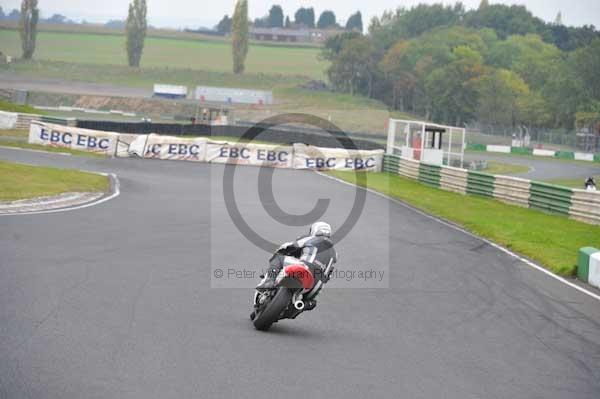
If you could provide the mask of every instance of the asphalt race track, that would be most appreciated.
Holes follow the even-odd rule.
[[[485,160],[526,166],[531,169],[527,172],[513,175],[514,176],[533,180],[566,179],[581,178],[581,189],[586,178],[592,176],[596,176],[600,174],[600,165],[596,163],[586,162],[570,162],[562,161],[540,157],[524,157],[509,155],[470,152],[465,154],[465,161]]]
[[[477,239],[378,196],[368,193],[365,209],[352,233],[337,246],[342,258],[338,267],[389,266],[389,288],[351,289],[336,281],[321,295],[318,309],[293,321],[280,322],[268,333],[255,332],[248,318],[252,289],[211,289],[211,270],[217,265],[265,265],[268,255],[244,239],[225,212],[221,191],[222,166],[176,162],[71,157],[0,149],[0,159],[116,173],[122,184],[119,198],[87,209],[56,214],[0,217],[0,398],[248,398],[276,397],[359,398],[600,398],[600,302],[536,270]],[[326,218],[335,226],[345,219],[354,197],[354,189],[310,172],[276,170],[274,177],[275,194],[280,208],[297,213],[310,211],[318,197],[332,199]],[[285,227],[271,220],[258,202],[256,179],[259,168],[238,168],[235,184],[238,202],[247,222],[273,241],[287,241],[304,231],[299,228]]]

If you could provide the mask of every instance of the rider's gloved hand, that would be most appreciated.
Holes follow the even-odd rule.
[[[293,246],[294,242],[288,242],[283,244],[278,248],[277,252],[285,252],[289,247]]]

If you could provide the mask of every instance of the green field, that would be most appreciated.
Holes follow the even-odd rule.
[[[236,115],[238,119],[258,121],[273,115],[290,112],[300,112],[325,118],[340,128],[349,131],[365,131],[384,134],[384,126],[390,115],[386,106],[381,102],[364,97],[326,91],[312,91],[299,87],[313,79],[326,80],[325,72],[328,62],[319,59],[320,48],[276,45],[251,44],[245,73],[237,76],[231,72],[231,44],[227,41],[191,37],[187,35],[180,37],[147,37],[141,68],[129,68],[126,64],[124,36],[115,34],[41,31],[38,35],[36,52],[32,61],[18,61],[8,65],[0,65],[0,71],[23,76],[108,84],[119,86],[151,88],[154,83],[185,85],[190,88],[200,85],[273,90],[276,105],[268,107],[237,107]],[[20,41],[16,30],[0,29],[1,50],[11,55],[20,55]],[[414,119],[410,115],[395,112],[391,115],[397,118]],[[52,106],[70,104],[57,98],[53,102],[58,104],[38,103]],[[159,115],[150,115],[155,119]]]
[[[0,161],[0,201],[12,201],[22,199],[56,195],[68,192],[107,192],[109,188],[109,178],[100,175],[72,170],[31,166]]]
[[[483,172],[495,175],[511,175],[525,173],[531,169],[528,166],[490,161],[489,160],[487,168]]]
[[[145,44],[141,68],[163,67],[214,72],[230,72],[232,67],[231,46],[229,42],[186,39],[176,39],[148,37]],[[126,65],[125,36],[79,33],[38,32],[35,59],[102,65]],[[325,79],[324,73],[327,63],[318,59],[320,48],[274,46],[251,44],[246,64],[246,71],[251,74],[268,74],[288,76],[302,76],[313,79]],[[14,30],[0,30],[1,52],[20,58],[21,52],[19,33]]]
[[[480,236],[484,237],[530,258],[538,262],[555,273],[566,276],[574,276],[576,269],[578,249],[600,242],[600,226],[594,226],[575,221],[562,216],[547,214],[539,211],[508,205],[495,200],[470,195],[466,196],[433,188],[397,175],[385,173],[372,173],[366,175],[365,179],[367,187],[406,202],[426,212],[453,222]],[[355,172],[331,172],[334,176],[353,183],[357,181]]]

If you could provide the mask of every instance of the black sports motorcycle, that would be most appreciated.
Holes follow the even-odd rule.
[[[281,271],[275,279],[275,288],[267,290],[255,290],[254,297],[254,309],[251,315],[251,319],[257,330],[266,331],[276,322],[283,319],[294,319],[303,312],[313,310],[316,306],[316,297],[333,271],[333,261],[323,270],[318,266],[309,266],[297,258],[286,256]],[[265,280],[265,276],[260,276]]]

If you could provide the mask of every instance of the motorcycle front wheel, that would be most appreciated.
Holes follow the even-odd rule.
[[[253,323],[256,329],[262,331],[266,331],[270,328],[272,324],[279,320],[280,316],[287,306],[291,303],[292,293],[288,288],[280,287],[275,295],[270,302],[266,304],[262,310],[255,316]]]

